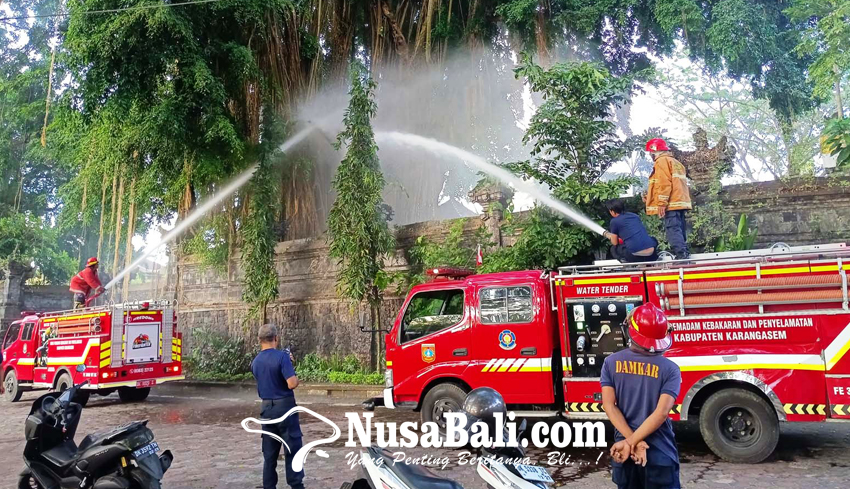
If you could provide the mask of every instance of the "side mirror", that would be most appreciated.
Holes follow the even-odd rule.
[[[76,372],[81,373],[85,371],[87,367],[83,364],[81,364],[76,367]]]

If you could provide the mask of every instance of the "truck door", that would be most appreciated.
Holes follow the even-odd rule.
[[[397,382],[394,387],[394,394],[399,402],[416,401],[424,388],[431,380],[442,377],[460,378],[469,363],[470,336],[468,302],[463,284],[456,282],[437,287],[429,284],[427,289],[413,292],[405,307],[398,330],[392,368]]]
[[[520,280],[492,286],[481,286],[476,288],[475,305],[476,315],[472,333],[473,359],[466,375],[473,388],[485,386],[493,388],[500,392],[508,404],[546,404],[554,401],[554,389],[552,369],[553,337],[553,326],[548,320],[549,316],[545,310],[544,290],[532,282]]]
[[[15,343],[18,339],[21,332],[22,322],[18,321],[11,324],[8,328],[2,344],[3,355],[4,363],[9,364],[16,364],[21,356],[20,345]]]
[[[36,322],[32,321],[23,323],[20,334],[19,340],[19,355],[17,372],[19,381],[29,381],[33,380],[33,373],[36,344],[35,338]]]

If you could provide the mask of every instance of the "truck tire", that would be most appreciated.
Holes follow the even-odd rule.
[[[55,391],[61,393],[74,385],[72,377],[67,372],[60,375],[55,384]],[[81,390],[79,390],[72,400],[72,402],[79,404],[83,407],[87,406],[90,396],[90,392]]]
[[[9,370],[6,375],[3,381],[5,391],[4,398],[10,402],[16,402],[20,400],[22,393],[17,376],[14,370]]]
[[[710,449],[723,460],[738,463],[760,463],[772,454],[778,442],[779,436],[779,422],[775,411],[771,405],[758,395],[744,389],[728,388],[719,391],[711,395],[702,407],[699,417],[700,430],[704,440]]]
[[[457,412],[461,411],[467,392],[466,390],[456,384],[450,383],[443,383],[433,387],[426,395],[421,406],[420,416],[423,423],[431,421],[437,423],[440,429],[441,434],[445,434],[446,424],[443,414],[449,412]]]
[[[150,393],[151,388],[139,388],[126,387],[118,389],[118,392],[120,400],[125,403],[138,402],[144,401],[148,397]]]

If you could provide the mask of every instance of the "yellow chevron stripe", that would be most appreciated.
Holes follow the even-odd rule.
[[[111,340],[109,341],[107,341],[101,344],[101,351],[107,350],[111,348]]]
[[[102,359],[101,360],[100,364],[100,368],[105,368],[109,366],[111,362],[111,356],[110,358]]]
[[[103,360],[104,358],[108,358],[111,357],[111,351],[109,350],[102,350],[100,354],[100,359]]]

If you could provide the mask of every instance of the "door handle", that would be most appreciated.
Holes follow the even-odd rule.
[[[457,349],[453,350],[452,355],[458,357],[467,356],[469,351],[465,348],[460,348],[462,349]]]
[[[521,355],[526,356],[533,356],[537,354],[537,350],[536,347],[528,347],[530,348],[525,348],[521,349]]]

